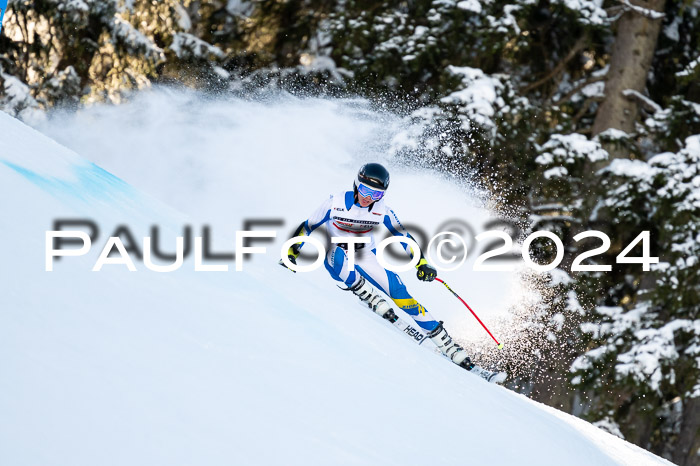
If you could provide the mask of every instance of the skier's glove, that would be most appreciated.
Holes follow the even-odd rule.
[[[288,253],[288,258],[291,263],[295,265],[296,265],[296,260],[298,256],[300,253],[299,248],[294,248],[299,245],[291,245],[293,246],[289,248]],[[284,267],[293,272],[296,273],[296,271],[291,269],[285,265],[285,264],[280,258],[279,264]]]
[[[419,280],[431,282],[436,278],[437,272],[435,268],[429,265],[425,258],[421,258],[421,259],[417,266],[416,265],[417,271],[417,277]]]

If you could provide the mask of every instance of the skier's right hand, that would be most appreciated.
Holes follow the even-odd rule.
[[[417,278],[420,280],[429,282],[434,280],[437,275],[436,269],[428,264],[427,260],[422,257],[419,263],[416,267],[417,269]]]

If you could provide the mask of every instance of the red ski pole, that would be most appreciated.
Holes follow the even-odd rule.
[[[455,291],[450,288],[448,284],[439,278],[434,278],[441,283],[456,297],[465,305],[477,320],[487,332],[496,343],[499,349],[503,349],[503,344],[498,342],[498,341],[492,334],[476,314],[471,308]]]

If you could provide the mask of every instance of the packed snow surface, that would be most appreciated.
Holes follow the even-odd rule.
[[[645,465],[669,463],[586,422],[537,403],[504,388],[486,383],[424,347],[418,346],[357,303],[355,298],[336,288],[324,270],[294,274],[276,265],[279,243],[330,192],[348,187],[359,162],[380,157],[384,147],[370,145],[371,140],[390,141],[401,125],[348,102],[300,101],[257,103],[238,101],[200,103],[182,111],[183,96],[153,93],[122,107],[96,107],[76,117],[48,121],[41,130],[72,146],[80,155],[0,112],[0,182],[3,212],[0,234],[0,464],[6,465],[383,464]],[[103,244],[117,225],[126,225],[140,241],[154,223],[161,228],[161,248],[170,252],[184,223],[210,222],[215,232],[214,252],[233,251],[233,232],[245,218],[282,217],[286,223],[267,252],[247,261],[241,273],[229,262],[229,272],[194,272],[191,257],[177,273],[155,273],[136,260],[137,272],[129,272],[124,265],[106,265],[99,273],[91,271]],[[432,174],[403,169],[385,159],[393,174],[390,204],[413,221],[425,220],[431,228],[456,211],[481,223],[488,218],[463,189]],[[101,229],[89,255],[56,260],[53,272],[45,272],[45,232],[57,218],[92,218]],[[479,305],[485,320],[502,313],[515,278],[505,273],[477,273],[467,269],[444,274],[454,288]],[[410,291],[462,338],[482,334],[476,324],[439,285],[419,283],[411,273],[401,274]]]

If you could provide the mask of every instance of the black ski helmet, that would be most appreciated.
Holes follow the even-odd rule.
[[[374,189],[387,190],[389,185],[390,179],[389,172],[385,167],[378,163],[369,163],[362,166],[358,172],[355,187],[357,190],[357,182],[360,182]]]

